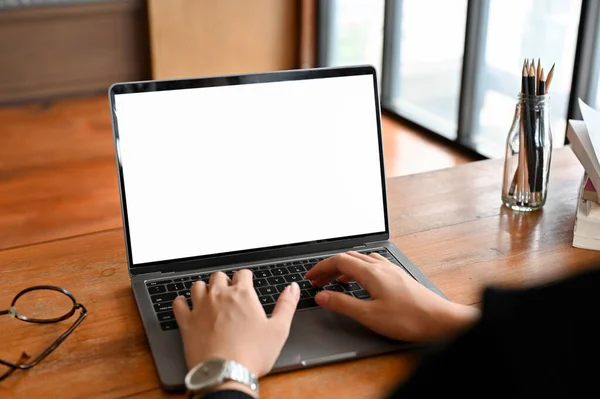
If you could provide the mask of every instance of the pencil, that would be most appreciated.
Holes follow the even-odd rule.
[[[537,161],[536,178],[534,190],[536,192],[540,192],[542,189],[544,155],[545,139],[544,111],[542,106],[540,106],[539,115],[539,130],[537,135],[536,160]],[[546,92],[546,80],[544,74],[543,67],[540,72],[540,81],[538,90],[540,95],[544,95]]]
[[[536,167],[536,150],[534,141],[536,130],[536,122],[534,101],[535,95],[535,75],[534,66],[531,65],[528,72],[528,90],[525,107],[526,109],[526,148],[526,155],[529,189],[528,191],[532,190],[535,182]]]
[[[548,93],[550,88],[550,87],[553,77],[554,72],[555,64],[553,64],[546,78],[546,82],[545,87],[546,85],[545,92],[546,93]]]
[[[522,80],[524,101],[522,101],[521,112],[520,134],[519,139],[520,143],[519,160],[519,165],[518,169],[519,173],[519,182],[520,202],[525,203],[524,193],[528,191],[528,178],[529,174],[528,172],[527,141],[528,133],[530,130],[529,116],[527,106],[528,102],[527,101],[528,95],[530,91],[529,78],[529,60],[526,60],[525,66],[522,72]]]
[[[543,67],[540,72],[540,77],[538,89],[538,95],[544,95],[546,92],[546,83]]]
[[[532,58],[531,66],[530,70],[534,73],[532,73],[533,77],[533,87],[532,94],[533,92],[534,96],[537,91],[537,79],[538,71],[536,67],[534,59]]]

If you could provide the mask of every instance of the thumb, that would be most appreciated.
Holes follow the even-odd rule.
[[[321,291],[316,295],[315,299],[318,305],[325,309],[345,315],[354,319],[360,322],[364,314],[368,314],[367,310],[370,301],[366,301],[358,299],[350,295],[333,291]]]
[[[271,320],[276,323],[280,324],[282,328],[285,328],[285,331],[289,331],[294,313],[296,309],[300,294],[300,290],[297,283],[293,282],[283,291],[279,297],[271,316]]]

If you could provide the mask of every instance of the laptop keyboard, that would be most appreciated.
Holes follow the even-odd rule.
[[[310,281],[304,278],[305,273],[317,263],[334,254],[324,257],[318,257],[281,262],[247,268],[253,272],[253,284],[259,299],[267,315],[270,315],[281,292],[292,282],[297,282],[301,290],[297,310],[317,307],[314,297],[320,290],[330,290],[345,293],[360,299],[370,299],[369,293],[356,282],[352,282],[345,284],[337,282],[328,285],[322,288],[314,288]],[[193,283],[201,280],[208,283],[211,272],[206,272],[170,279],[147,282],[146,286],[162,330],[178,329],[172,309],[172,301],[179,295],[186,297],[188,304],[192,309],[190,289]],[[385,249],[358,250],[359,253],[368,254],[375,252],[383,256],[394,264],[400,265],[398,261]],[[237,269],[224,271],[231,279]]]

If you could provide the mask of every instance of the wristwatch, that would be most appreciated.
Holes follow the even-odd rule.
[[[235,381],[245,385],[258,395],[259,392],[257,376],[244,366],[234,361],[217,358],[211,358],[200,363],[191,369],[187,374],[185,378],[185,383],[188,393],[188,398],[198,398],[202,397],[211,389],[227,381]]]

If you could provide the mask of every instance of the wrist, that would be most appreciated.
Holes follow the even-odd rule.
[[[233,390],[242,392],[256,399],[259,397],[257,393],[253,391],[247,386],[243,384],[236,381],[226,381],[218,385],[211,389],[207,393],[225,390]]]
[[[454,303],[452,303],[453,307],[452,308],[451,316],[448,322],[447,329],[449,338],[469,328],[479,320],[480,316],[480,311],[476,307]]]

